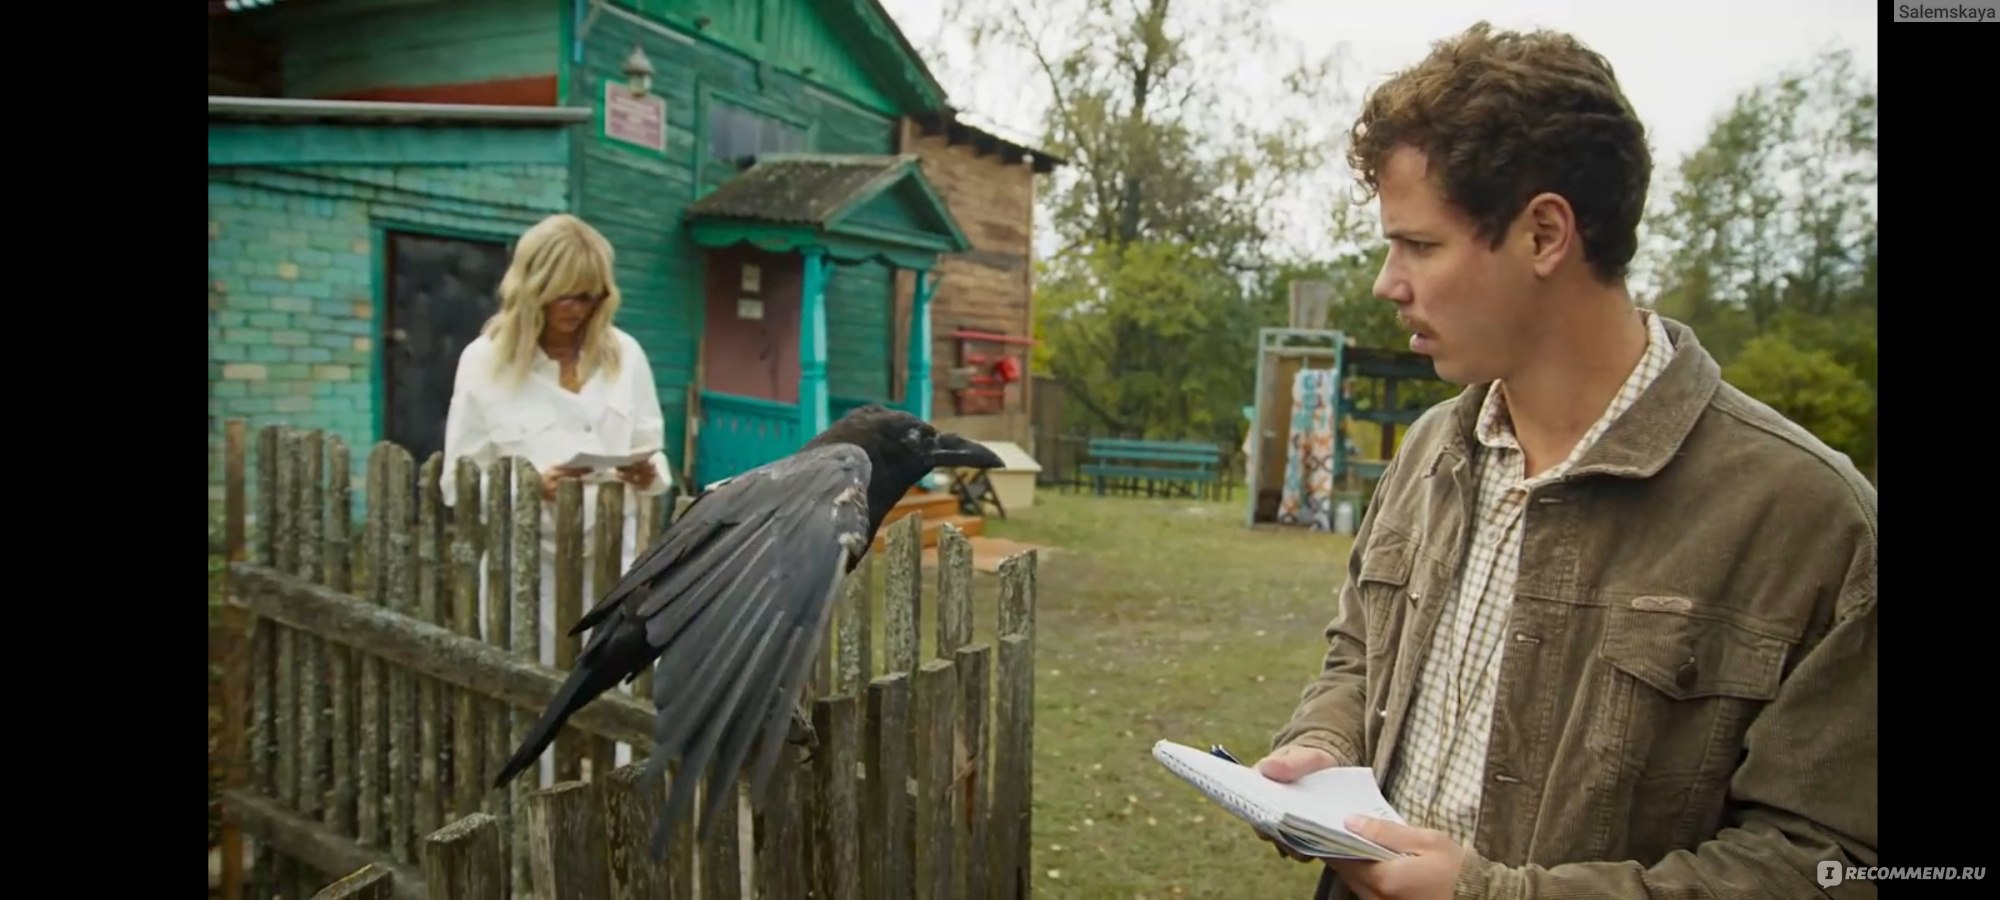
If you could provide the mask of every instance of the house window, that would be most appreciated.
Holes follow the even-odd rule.
[[[805,129],[776,118],[758,113],[718,100],[709,106],[709,150],[712,158],[740,164],[759,154],[803,152],[806,142]]]

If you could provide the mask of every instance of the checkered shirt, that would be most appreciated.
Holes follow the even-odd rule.
[[[1531,479],[1525,478],[1525,458],[1512,430],[1503,384],[1495,384],[1481,409],[1475,434],[1481,446],[1474,458],[1478,519],[1454,598],[1448,598],[1419,677],[1399,753],[1400,765],[1391,773],[1387,799],[1413,824],[1438,829],[1469,845],[1476,833],[1496,683],[1521,549],[1523,514],[1530,491],[1560,478],[1666,367],[1674,351],[1658,317],[1641,310],[1648,327],[1648,345],[1641,359],[1606,410],[1564,461]]]

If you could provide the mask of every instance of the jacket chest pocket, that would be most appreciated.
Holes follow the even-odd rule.
[[[1778,692],[1789,641],[1725,620],[1673,609],[1609,606],[1599,655],[1606,664],[1607,689],[1596,736],[1602,749],[1615,750],[1646,777],[1707,774],[1733,761],[1749,718]]]
[[[1598,789],[1619,798],[1628,850],[1644,858],[1681,844],[1714,824],[1749,725],[1763,705],[1777,696],[1790,641],[1726,619],[1696,614],[1684,598],[1642,598],[1606,608],[1605,630],[1597,653],[1604,664],[1589,696],[1594,699],[1588,744],[1608,765]]]

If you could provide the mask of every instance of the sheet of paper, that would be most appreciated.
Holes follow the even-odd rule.
[[[650,449],[626,454],[602,454],[586,452],[578,453],[562,465],[570,467],[588,468],[594,470],[608,470],[642,461],[652,456],[657,450]]]
[[[1284,787],[1298,796],[1288,801],[1288,808],[1294,811],[1310,811],[1316,819],[1338,810],[1338,815],[1327,821],[1329,826],[1339,827],[1345,814],[1352,813],[1403,823],[1403,819],[1381,793],[1371,769],[1364,767],[1326,769],[1311,773]]]

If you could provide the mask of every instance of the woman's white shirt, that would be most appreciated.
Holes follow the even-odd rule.
[[[493,365],[498,348],[485,334],[470,343],[460,355],[445,430],[441,478],[442,500],[455,504],[458,459],[469,458],[480,467],[484,494],[488,465],[503,457],[523,457],[540,471],[565,462],[578,453],[625,454],[648,448],[656,449],[651,459],[657,477],[643,492],[607,473],[586,479],[583,509],[586,534],[594,528],[596,488],[608,484],[627,488],[626,517],[635,519],[639,498],[664,494],[672,485],[671,467],[664,453],[665,427],[650,364],[637,341],[615,327],[611,331],[619,350],[619,365],[614,373],[602,367],[573,394],[561,386],[559,364],[538,349],[529,371],[516,382],[498,378]],[[543,540],[545,549],[553,551],[553,503],[543,503]],[[637,548],[626,546],[624,555],[629,559]]]
[[[489,466],[499,458],[518,457],[530,461],[539,473],[584,451],[617,456],[655,447],[651,460],[657,477],[643,492],[609,473],[585,478],[582,509],[586,536],[595,529],[597,491],[609,486],[626,489],[619,571],[629,570],[636,558],[638,499],[665,493],[672,485],[670,466],[664,453],[664,423],[649,361],[635,339],[613,327],[621,361],[615,373],[601,368],[573,394],[561,386],[559,364],[538,349],[530,370],[516,382],[499,379],[492,364],[499,348],[483,334],[461,351],[446,423],[440,484],[444,503],[455,504],[458,460],[472,459],[480,469],[482,497],[491,489]],[[556,641],[554,503],[542,502],[538,659],[543,665],[554,666]],[[489,624],[487,568],[482,559],[479,570],[478,622]],[[538,784],[553,784],[553,753],[545,752],[538,765]],[[614,753],[618,765],[629,763],[633,748],[620,742]],[[580,598],[579,614],[593,606],[596,597],[588,594]],[[581,541],[586,560],[594,555],[593,540]],[[585,581],[594,581],[593,566],[585,566]],[[601,592],[609,586],[596,585],[588,590]]]

